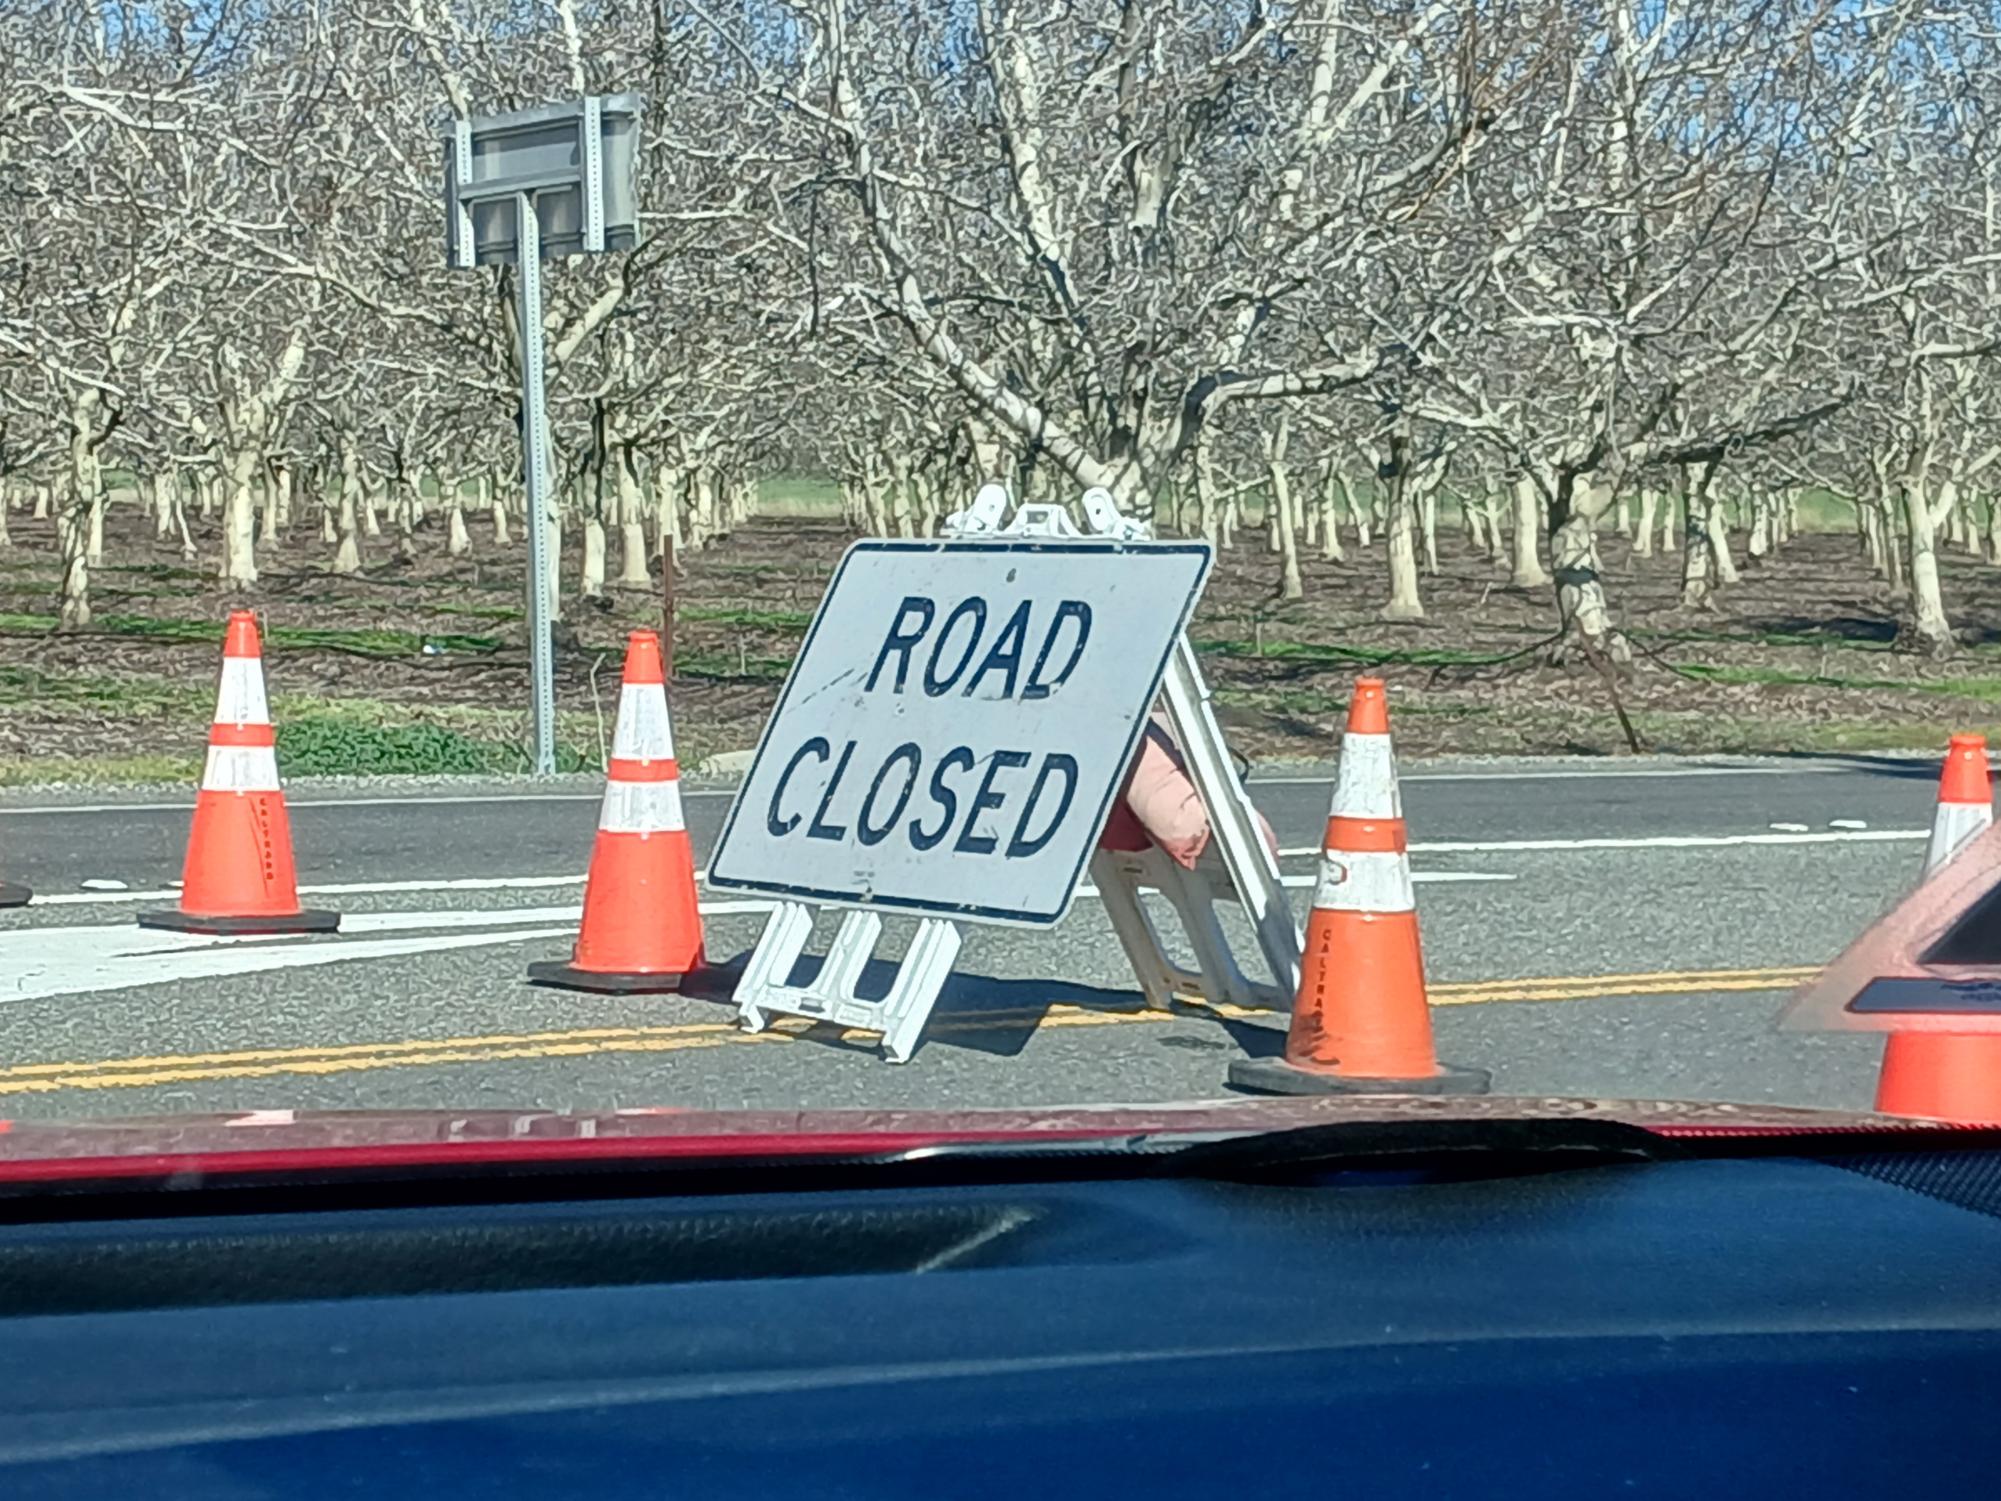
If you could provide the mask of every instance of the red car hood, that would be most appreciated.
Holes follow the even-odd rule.
[[[1137,1136],[1212,1138],[1326,1123],[1414,1120],[1511,1120],[1557,1116],[1622,1121],[1671,1136],[1924,1127],[1890,1117],[1771,1106],[1547,1097],[1367,1097],[1259,1100],[995,1110],[696,1111],[653,1107],[577,1114],[536,1111],[253,1112],[79,1121],[0,1122],[0,1183],[189,1174],[601,1159],[809,1156],[902,1153],[945,1144],[1079,1142]]]

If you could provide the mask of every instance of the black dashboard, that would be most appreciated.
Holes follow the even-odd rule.
[[[304,1193],[190,1196],[150,1219],[35,1200],[0,1209],[0,1496],[10,1498],[692,1497],[696,1498],[1453,1497],[1993,1496],[2001,1484],[2001,1153],[1878,1153],[1595,1164],[1513,1175],[1359,1170],[1279,1182],[1012,1165],[836,1186],[648,1188],[642,1179],[559,1180],[424,1204],[408,1192],[349,1195],[335,1212]]]

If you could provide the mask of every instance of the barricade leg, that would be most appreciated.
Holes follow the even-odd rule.
[[[760,998],[776,992],[789,984],[790,976],[810,936],[813,924],[813,909],[799,902],[780,902],[773,910],[733,994],[739,1006],[739,1022],[747,1032],[761,1032],[771,1025],[772,1016],[760,1003]]]
[[[924,1027],[955,962],[963,938],[958,926],[948,921],[927,918],[921,922],[898,969],[896,978],[883,1004],[883,1053],[890,1063],[904,1064],[913,1056]]]
[[[1108,918],[1126,954],[1148,1005],[1165,1009],[1172,1004],[1176,991],[1176,974],[1161,948],[1157,932],[1138,899],[1137,887],[1129,875],[1126,861],[1101,849],[1093,854],[1090,870]]]

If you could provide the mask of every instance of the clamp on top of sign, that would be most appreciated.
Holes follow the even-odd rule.
[[[969,507],[945,517],[940,533],[951,538],[1044,536],[1062,538],[1093,536],[1109,540],[1133,542],[1153,540],[1151,524],[1122,514],[1110,492],[1102,487],[1092,486],[1082,494],[1081,503],[1090,533],[1078,532],[1067,507],[1059,503],[1024,502],[1007,518],[1010,495],[1002,483],[990,481],[980,487]]]

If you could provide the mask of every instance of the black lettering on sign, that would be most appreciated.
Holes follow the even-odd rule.
[[[975,596],[962,601],[948,615],[940,629],[924,674],[924,689],[929,696],[936,697],[947,693],[969,664],[983,633],[986,615],[986,605],[983,598]],[[939,660],[947,649],[955,626],[963,617],[971,621],[971,629],[963,651],[947,677],[938,676]]]
[[[974,835],[972,831],[982,812],[1000,807],[1005,802],[1005,794],[991,791],[995,775],[1002,770],[1026,766],[1030,758],[1027,753],[1016,751],[996,751],[991,757],[978,789],[970,805],[959,837],[953,845],[954,852],[984,854],[993,852],[998,843],[998,836]]]
[[[946,837],[957,814],[958,802],[957,794],[945,784],[945,772],[955,766],[962,770],[969,770],[975,765],[975,758],[969,747],[959,746],[947,752],[938,762],[929,783],[930,796],[943,811],[935,831],[924,831],[921,819],[913,819],[908,828],[912,847],[920,851],[929,851]]]
[[[918,744],[907,742],[893,749],[878,771],[864,800],[857,819],[857,837],[862,845],[872,847],[887,837],[901,817],[915,788],[921,762],[921,752]],[[896,798],[895,805],[880,823],[872,822],[872,814],[877,797],[893,768],[900,763],[905,766],[901,790]]]
[[[865,691],[873,691],[885,663],[893,653],[898,657],[892,691],[899,694],[903,691],[911,653],[929,628],[935,613],[935,605],[928,598],[909,596],[904,598],[884,640],[865,686]],[[906,629],[906,622],[915,613],[914,628]]]
[[[843,826],[826,824],[824,820],[836,794],[856,747],[856,741],[850,740],[845,744],[818,808],[807,830],[807,837],[837,842],[846,837],[847,829]]]
[[[823,737],[816,736],[805,741],[791,757],[774,788],[767,815],[767,829],[773,837],[782,837],[790,833],[801,821],[802,814],[794,814],[788,818],[781,818],[779,806],[792,774],[809,754],[814,755],[823,765],[831,755],[831,744]]]
[[[1092,612],[1087,602],[1065,599],[1057,608],[1027,683],[1021,694],[1023,701],[1045,698],[1065,681],[1075,668],[1083,652],[1091,630]],[[1044,681],[1043,674],[1066,620],[1076,621],[1077,631],[1068,659],[1052,680]]]
[[[972,697],[984,679],[992,672],[1005,672],[1005,684],[999,697],[1003,699],[1014,697],[1032,602],[1024,600],[1014,611],[997,636],[980,665],[968,680],[961,696]]]
[[[1053,752],[1047,755],[1031,788],[1005,852],[1005,859],[1016,859],[1035,854],[1045,847],[1061,826],[1071,804],[1077,784],[1078,762],[1069,754]],[[1031,837],[1026,832],[1053,771],[1063,776],[1061,799],[1041,833]]]

